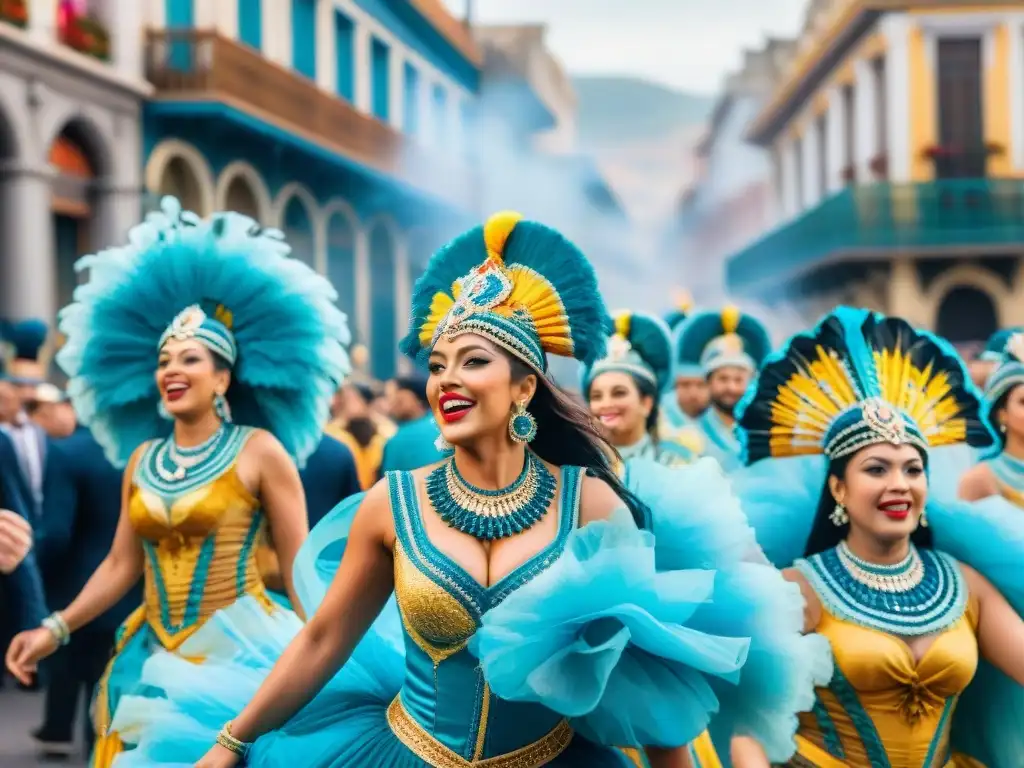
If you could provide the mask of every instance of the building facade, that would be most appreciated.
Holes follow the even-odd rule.
[[[1019,2],[944,2],[920,0],[881,4],[860,0],[813,0],[801,37],[781,77],[748,131],[748,139],[772,153],[775,196],[783,218],[779,227],[737,251],[727,265],[727,283],[734,293],[792,307],[809,323],[836,304],[849,303],[897,314],[965,345],[987,337],[997,327],[1024,323],[1024,185],[1024,13]]]
[[[265,225],[281,227],[297,256],[333,281],[356,340],[369,347],[371,372],[380,379],[392,376],[401,365],[396,343],[406,329],[411,285],[435,248],[479,215],[475,177],[465,141],[479,84],[481,56],[467,29],[436,0],[146,0],[145,68],[156,91],[145,109],[143,131],[144,183],[151,201],[170,192],[199,214],[225,209],[248,213]]]
[[[697,178],[684,194],[670,235],[672,251],[681,254],[678,279],[701,305],[717,306],[729,301],[725,272],[726,260],[739,248],[771,227],[777,218],[772,183],[771,156],[767,151],[746,141],[746,132],[770,95],[780,64],[785,61],[792,43],[773,39],[761,50],[745,51],[742,69],[728,76],[713,108],[708,128],[696,148]]]
[[[151,89],[142,77],[142,36],[143,10],[137,0],[8,0],[0,4],[0,306],[8,318],[40,317],[52,320],[59,308],[69,302],[77,279],[72,265],[79,255],[122,239],[139,215],[142,184],[140,165],[140,118],[142,102]]]

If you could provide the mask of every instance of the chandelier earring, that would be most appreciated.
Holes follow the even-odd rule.
[[[168,410],[165,404],[161,398],[158,404],[157,408],[159,416],[163,419],[169,421],[173,421],[173,416]]]
[[[919,520],[919,526],[926,528],[928,527],[928,522],[926,512],[923,508]]]
[[[1005,434],[1007,430],[1007,426],[1005,422],[1003,421],[1002,420],[999,424],[999,431],[1004,434]]]
[[[434,442],[434,446],[437,451],[441,453],[448,453],[453,451],[453,446],[445,439],[443,435],[439,434]]]
[[[534,439],[537,433],[537,423],[534,417],[526,408],[526,401],[515,403],[513,413],[508,424],[508,428],[509,434],[512,440],[518,443],[529,443]]]
[[[214,398],[214,408],[216,415],[224,422],[229,424],[232,420],[232,416],[230,406],[224,394],[220,393],[217,393]]]
[[[830,516],[830,519],[834,526],[841,527],[849,523],[849,516],[846,509],[842,503],[837,502]]]

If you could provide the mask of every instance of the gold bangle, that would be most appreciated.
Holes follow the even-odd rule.
[[[236,738],[231,733],[231,721],[226,723],[218,734],[216,740],[217,744],[241,757],[246,757],[249,747],[247,743],[243,742]]]

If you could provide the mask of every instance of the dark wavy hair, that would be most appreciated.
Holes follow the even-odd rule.
[[[540,458],[556,466],[573,465],[583,467],[589,475],[596,477],[608,484],[625,504],[639,527],[644,527],[649,516],[646,506],[635,495],[628,491],[612,467],[612,458],[618,454],[596,426],[588,409],[563,392],[552,379],[539,373],[518,358],[506,353],[511,369],[512,381],[521,381],[531,374],[537,376],[538,383],[537,390],[527,409],[538,423],[537,435],[529,446]]]
[[[829,478],[834,477],[844,480],[851,460],[858,454],[855,453],[830,461],[825,481],[819,499],[810,535],[805,548],[804,557],[809,557],[836,547],[849,533],[849,523],[839,526],[834,525],[830,518],[836,504],[829,485]],[[933,536],[930,528],[919,526],[910,536],[911,542],[920,549],[931,549],[933,545]],[[927,453],[918,448],[925,469],[927,472],[928,460]]]

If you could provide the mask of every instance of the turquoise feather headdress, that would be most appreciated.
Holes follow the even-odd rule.
[[[587,365],[603,355],[606,335],[611,331],[611,322],[599,292],[595,274],[583,254],[561,234],[541,224],[522,220],[518,214],[507,212],[494,215],[484,225],[462,234],[434,254],[413,290],[410,331],[399,345],[404,354],[423,362],[439,337],[453,338],[464,333],[480,334],[541,372],[546,372],[548,354],[577,358]]]
[[[1003,346],[1003,350],[995,367],[985,385],[985,396],[988,401],[990,408],[994,408],[996,404],[1016,386],[1024,384],[1024,332],[1018,332],[1008,337]],[[993,410],[989,415],[989,425],[1001,435],[1002,431],[995,418],[996,414]],[[1001,442],[1006,438],[1003,434]]]
[[[1017,334],[1024,333],[1024,326],[1018,326],[1012,328],[1002,329],[991,335],[987,341],[984,350],[979,354],[978,359],[991,362],[1001,362],[1003,358],[1003,354],[1010,339]]]
[[[194,337],[232,363],[232,382],[226,396],[236,423],[268,429],[301,466],[319,444],[331,399],[350,367],[345,348],[350,338],[346,318],[335,305],[336,293],[328,281],[294,258],[278,230],[264,229],[246,215],[220,212],[207,221],[181,209],[177,199],[166,197],[160,209],[130,231],[128,245],[81,258],[75,268],[89,273],[89,281],[75,290],[75,301],[60,313],[60,328],[67,340],[56,359],[71,379],[67,389],[81,421],[89,426],[112,462],[123,467],[136,447],[145,441],[169,434],[172,424],[158,416],[159,395],[154,375],[159,349],[169,336]]]
[[[973,384],[959,355],[945,340],[910,326],[906,321],[861,309],[840,307],[825,317],[812,332],[795,335],[780,352],[771,354],[735,411],[744,462],[750,465],[762,459],[821,454],[833,459],[852,454],[860,448],[879,443],[910,443],[923,449],[965,442],[975,447],[991,447],[995,437],[986,420],[987,406]]]
[[[602,373],[613,371],[623,372],[645,380],[659,393],[668,385],[671,368],[671,342],[669,330],[661,320],[653,316],[625,311],[614,312],[614,332],[608,341],[606,354],[592,365],[584,368],[582,391],[587,392],[592,382]]]
[[[4,340],[10,345],[12,353],[8,368],[8,380],[20,385],[36,385],[46,381],[49,362],[49,354],[45,352],[49,335],[49,326],[41,319],[27,319],[7,324],[4,330]]]
[[[741,367],[755,372],[772,348],[770,337],[765,327],[753,317],[739,311],[735,306],[727,306],[719,312],[701,312],[688,318],[677,333],[675,341],[676,376],[708,375],[719,368],[728,367]]]

